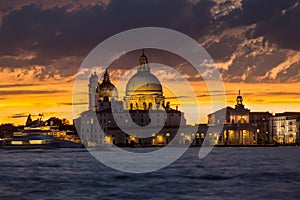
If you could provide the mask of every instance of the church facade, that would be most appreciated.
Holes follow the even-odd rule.
[[[208,133],[210,140],[213,144],[220,145],[258,145],[258,137],[257,126],[250,122],[250,110],[245,108],[243,104],[243,99],[239,91],[239,94],[236,99],[236,103],[235,108],[229,107],[224,108],[213,113],[208,115],[208,126],[213,127],[223,126],[223,129],[221,133],[217,132]],[[224,112],[225,114],[225,120],[224,117]]]
[[[192,141],[196,138],[200,139],[200,133],[195,132],[191,132],[191,126],[187,125],[184,113],[177,109],[172,109],[169,102],[165,102],[162,85],[156,76],[152,74],[148,63],[148,59],[143,52],[139,59],[139,63],[136,74],[131,77],[126,86],[126,90],[125,95],[122,100],[118,100],[118,89],[111,83],[109,74],[106,69],[101,83],[98,82],[99,79],[96,73],[92,74],[89,79],[89,110],[83,112],[79,118],[75,120],[76,126],[80,128],[80,134],[82,142],[89,146],[96,144],[114,144],[120,146],[137,146],[166,145],[172,141],[175,144],[184,144]],[[144,129],[146,133],[152,130],[147,126],[151,123],[152,127],[161,127],[162,120],[164,123],[162,127],[158,132],[149,133],[149,137],[140,137],[135,136],[135,129],[130,127],[130,121]],[[120,123],[129,126],[129,131],[123,131],[120,127]],[[99,134],[99,128],[101,128],[105,134]],[[174,139],[179,130],[180,137]]]

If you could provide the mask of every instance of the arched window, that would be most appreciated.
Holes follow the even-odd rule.
[[[242,117],[239,121],[239,123],[243,123],[242,124],[246,122],[247,121],[243,118]]]

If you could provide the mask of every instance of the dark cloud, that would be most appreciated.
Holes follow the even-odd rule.
[[[24,113],[16,113],[18,114],[14,114],[10,117],[13,118],[23,118],[28,117],[28,114]]]
[[[271,16],[266,19],[261,20],[257,25],[255,32],[255,36],[264,36],[266,40],[268,40],[277,44],[281,47],[284,48],[292,49],[296,50],[300,50],[300,40],[299,36],[300,32],[300,25],[298,21],[300,17],[300,6],[298,0],[289,0],[285,1],[277,0],[270,4],[270,1],[265,0],[261,2],[267,2],[269,3],[269,7],[273,8],[272,12],[266,13],[262,16]]]
[[[285,96],[283,95],[292,96],[300,96],[300,92],[267,92],[265,95],[269,96],[267,95],[274,96]]]
[[[249,32],[248,37],[253,38],[261,36],[265,37],[265,39],[280,45],[280,47],[284,48],[300,50],[300,40],[298,36],[300,33],[300,25],[297,19],[300,19],[300,6],[298,0],[272,0],[271,2],[268,0],[244,0],[242,3],[242,7],[233,11],[228,15],[224,16],[219,19],[222,23],[222,28],[246,26],[256,24],[256,26],[253,30],[253,32]]]
[[[38,118],[41,116],[38,114],[24,113],[18,113],[11,115],[10,118],[27,118],[29,114],[32,116],[30,117],[34,117]],[[45,115],[50,116],[55,116],[59,113],[55,112],[44,112],[41,114]]]
[[[0,90],[0,95],[24,95],[22,94],[29,95],[33,95],[37,94],[35,95],[44,94],[55,94],[68,92],[65,90]]]
[[[276,78],[281,82],[295,82],[299,81],[300,71],[300,63],[299,62],[292,64],[290,67],[285,70],[280,72],[281,73],[278,73]]]
[[[65,106],[80,105],[86,105],[89,103],[85,102],[76,103],[68,102],[57,102],[57,105],[60,106]]]
[[[220,62],[228,62],[233,57],[232,62],[228,64],[228,69],[222,69],[223,76],[226,81],[237,82],[270,82],[274,81],[291,82],[299,81],[300,77],[296,76],[298,65],[293,63],[283,71],[279,72],[275,80],[265,75],[279,64],[288,58],[288,53],[280,49],[300,50],[300,25],[297,21],[300,17],[300,7],[297,0],[259,0],[243,1],[240,8],[237,3],[227,1],[221,4],[217,1],[207,0],[194,1],[182,0],[175,1],[167,0],[147,0],[143,1],[135,0],[113,0],[109,3],[77,1],[65,1],[61,3],[54,1],[36,2],[32,0],[21,3],[17,2],[9,3],[1,9],[5,12],[0,29],[0,63],[2,67],[35,69],[34,66],[46,66],[33,77],[42,80],[46,78],[55,78],[58,74],[64,78],[75,74],[84,58],[95,46],[107,38],[122,31],[134,28],[148,26],[156,26],[174,29],[190,36],[202,43],[215,61]],[[150,53],[149,58],[154,62],[159,61],[164,64],[175,67],[190,76],[189,81],[199,80],[193,77],[193,70],[189,69],[189,64],[185,60],[164,58],[158,53]],[[126,60],[130,60],[126,64],[116,61],[119,66],[136,66],[136,57],[130,57]],[[217,7],[221,14],[218,18],[210,12]],[[237,34],[226,34],[228,29],[238,29]],[[263,37],[263,42],[255,44],[250,43],[258,38]],[[271,47],[267,44],[276,44],[278,48]],[[14,3],[16,8],[11,8]],[[211,40],[213,36],[217,40]],[[22,73],[18,77],[22,79]]]
[[[236,78],[238,82],[242,81],[249,82],[254,82],[255,80],[261,82],[261,81],[266,82],[274,81],[275,80],[270,80],[269,77],[262,78],[262,81],[258,80],[258,78],[263,77],[271,70],[283,61],[285,60],[286,56],[287,56],[285,52],[281,52],[280,51],[270,54],[268,52],[260,55],[250,55],[247,53],[240,55],[235,59],[234,59],[232,63],[229,67],[223,74],[223,78],[227,81],[231,81]],[[246,72],[246,75],[244,80],[243,81],[242,77]]]
[[[196,14],[184,18],[184,16],[189,4],[184,0],[176,1],[157,0],[153,1],[138,1],[134,0],[126,1],[114,0],[105,8],[101,5],[97,5],[70,13],[64,8],[55,7],[48,10],[43,10],[39,5],[33,4],[24,7],[20,10],[14,11],[3,18],[3,23],[0,33],[0,41],[2,46],[0,54],[13,55],[18,55],[21,48],[22,49],[38,52],[37,58],[28,61],[28,64],[37,62],[42,65],[48,64],[49,60],[65,58],[67,56],[84,56],[96,45],[108,37],[121,31],[133,28],[145,26],[159,26],[170,27],[181,30],[185,29],[184,24],[179,22],[187,22],[194,17],[198,17],[199,24],[206,25],[209,21],[209,7],[205,6],[210,4],[203,0],[204,7],[201,2],[198,7],[193,8]],[[197,14],[199,11],[201,15]]]
[[[191,98],[188,96],[177,96],[179,97],[175,96],[177,97],[165,97],[165,99],[169,100],[174,99],[178,99]]]
[[[0,88],[10,88],[21,87],[36,86],[38,85],[36,84],[2,84],[1,83]]]
[[[206,50],[209,52],[211,56],[216,62],[221,61],[225,62],[229,60],[232,55],[236,52],[239,45],[242,41],[242,39],[240,38],[235,37],[231,36],[223,36],[220,41],[212,43],[212,44],[207,46]]]
[[[208,0],[201,1],[191,8],[191,3],[184,0],[175,1],[163,0],[154,0],[141,1],[133,0],[127,1],[113,0],[106,7],[102,4],[98,4],[71,12],[67,12],[68,7],[52,7],[49,9],[42,8],[42,4],[31,4],[11,12],[4,17],[0,32],[0,42],[1,44],[0,55],[6,55],[18,57],[26,52],[32,52],[37,55],[30,59],[24,59],[20,58],[14,59],[0,58],[1,65],[7,67],[23,67],[37,65],[48,66],[52,66],[59,70],[63,76],[68,76],[75,73],[83,59],[89,51],[102,41],[111,36],[122,31],[133,28],[147,26],[159,26],[171,28],[181,31],[198,38],[209,30],[208,26],[211,22],[210,9],[214,4]],[[74,59],[66,59],[70,57]]]

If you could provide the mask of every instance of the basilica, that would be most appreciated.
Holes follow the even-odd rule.
[[[172,108],[170,102],[167,102],[163,92],[163,88],[159,80],[155,75],[151,73],[147,57],[143,51],[138,60],[138,65],[136,73],[130,78],[126,85],[126,90],[124,96],[120,98],[118,90],[111,81],[109,72],[107,69],[100,81],[96,73],[90,75],[88,87],[89,105],[88,110],[82,113],[80,117],[74,120],[78,132],[83,143],[88,146],[100,144],[113,144],[119,146],[163,146],[169,144],[183,145],[188,144],[196,146],[201,145],[206,137],[209,144],[220,146],[252,146],[270,144],[277,142],[294,144],[300,137],[300,129],[295,125],[300,121],[293,118],[294,121],[288,122],[294,127],[288,130],[298,130],[293,134],[289,133],[283,138],[281,132],[274,130],[276,119],[268,112],[252,112],[243,105],[243,98],[240,93],[236,98],[236,104],[234,108],[228,106],[212,113],[208,115],[208,124],[200,124],[193,126],[187,124],[184,113],[176,108]],[[142,129],[143,135],[138,134]]]
[[[80,127],[80,131],[81,140],[88,146],[95,144],[114,144],[120,146],[142,146],[165,145],[172,141],[173,143],[182,144],[195,139],[198,145],[200,141],[200,133],[189,131],[190,126],[186,124],[185,114],[177,109],[172,109],[169,102],[165,102],[166,99],[164,95],[162,86],[158,78],[152,74],[148,63],[148,59],[143,50],[142,54],[139,59],[136,74],[133,75],[127,83],[124,97],[119,101],[118,90],[111,81],[108,69],[99,83],[99,78],[96,73],[92,74],[89,79],[89,83],[88,87],[89,93],[89,109],[81,114],[81,115],[75,122],[77,127]],[[148,132],[148,137],[139,137],[135,136],[135,131],[134,126],[130,126],[130,121],[140,127],[144,127],[145,132]],[[154,127],[161,127],[158,132],[149,132],[148,124],[150,124]],[[128,125],[129,128],[125,132],[120,126],[120,122],[124,126]],[[175,136],[178,132],[179,125],[180,127],[180,137],[175,141]],[[106,134],[99,134],[99,124],[103,132]],[[204,138],[202,133],[202,139]]]

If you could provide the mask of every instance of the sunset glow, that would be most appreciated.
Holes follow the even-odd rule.
[[[57,116],[61,118],[66,118],[72,123],[72,103],[73,81],[57,80],[58,81],[46,82],[29,82],[24,83],[20,82],[10,82],[10,86],[3,83],[1,83],[1,106],[0,123],[6,123],[8,122],[20,125],[24,124],[28,115],[28,114],[37,115],[42,112],[45,118],[49,118],[53,116]],[[300,83],[295,84],[264,83],[257,84],[253,83],[225,83],[227,105],[232,106],[235,104],[235,100],[239,90],[241,90],[246,107],[254,111],[267,111],[271,112],[300,111],[300,95],[297,88],[300,88]],[[211,111],[209,108],[211,102],[210,97],[204,82],[201,81],[197,82],[192,82],[193,87],[198,96],[198,101],[201,112],[201,122],[206,122],[207,116]],[[171,105],[174,109],[179,102],[174,101],[174,98],[166,99],[171,102]],[[173,97],[168,90],[164,89],[166,97]],[[187,97],[182,99],[182,101],[189,101]],[[182,96],[189,96],[184,93],[184,87],[183,90]],[[198,123],[195,121],[191,121],[191,123]],[[179,84],[175,87],[180,87],[180,82]],[[195,105],[191,105],[193,108]]]
[[[121,1],[117,3],[109,1],[47,1],[39,2],[33,1],[5,1],[0,4],[0,37],[0,111],[0,123],[24,124],[28,114],[32,114],[34,119],[40,113],[44,113],[44,118],[53,117],[66,118],[72,123],[72,96],[75,78],[79,68],[84,59],[91,50],[100,43],[111,36],[129,29],[149,26],[169,28],[183,33],[191,37],[204,47],[213,59],[223,78],[226,92],[226,102],[227,106],[233,106],[239,89],[243,95],[245,106],[253,111],[268,111],[274,113],[288,111],[300,111],[300,46],[298,30],[299,23],[295,22],[300,4],[290,1],[265,6],[265,1],[207,1],[178,1],[170,6],[163,1],[155,3],[148,1],[132,1],[130,6],[135,10],[121,8],[129,5]],[[217,92],[209,93],[205,84],[193,71],[188,68],[186,61],[168,54],[148,50],[149,62],[158,63],[171,67],[182,73],[192,85],[198,98],[198,105],[201,111],[201,122],[206,122],[209,113],[210,95],[224,95]],[[116,57],[116,62],[111,65],[112,82],[116,82],[125,71],[136,65],[138,53],[134,52],[121,59]],[[161,80],[168,81],[178,88],[182,87],[180,83],[172,80],[171,76],[166,72],[159,72],[157,76]],[[180,107],[171,93],[165,90],[165,95],[173,108]],[[182,89],[181,101],[189,102],[188,94]],[[256,15],[252,14],[262,7],[263,11]],[[191,119],[189,123],[200,123]],[[191,112],[196,105],[191,105]],[[127,16],[125,20],[119,16]],[[120,90],[120,97],[124,96]],[[168,8],[166,13],[166,4]]]

